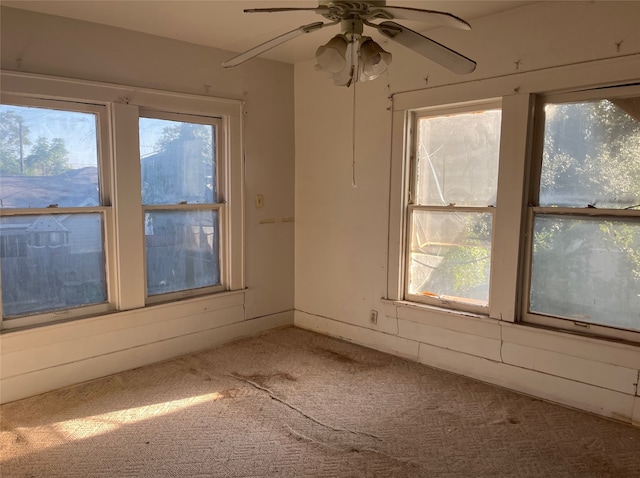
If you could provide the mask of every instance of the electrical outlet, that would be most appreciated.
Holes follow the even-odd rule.
[[[372,309],[370,313],[370,323],[373,324],[377,324],[378,315],[378,311]]]

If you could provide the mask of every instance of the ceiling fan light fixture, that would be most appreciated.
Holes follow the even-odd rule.
[[[324,45],[319,47],[316,51],[316,59],[318,63],[316,67],[318,70],[331,75],[339,73],[345,69],[346,63],[346,55],[348,42],[344,35],[338,34],[330,40]]]
[[[303,11],[313,12],[322,16],[330,22],[317,22],[301,26],[254,47],[222,63],[223,68],[235,67],[279,45],[302,35],[314,32],[323,28],[340,24],[341,33],[316,50],[316,70],[333,79],[335,85],[348,87],[357,82],[373,80],[386,71],[393,57],[369,37],[363,36],[364,25],[376,29],[381,35],[458,74],[469,74],[475,70],[476,64],[473,60],[419,33],[390,20],[401,19],[425,22],[434,22],[438,25],[470,30],[470,25],[462,19],[450,13],[418,8],[386,5],[386,0],[319,0],[318,7],[277,7],[245,9],[246,13],[255,13]]]
[[[381,47],[369,37],[363,37],[361,41],[360,50],[360,63],[362,70],[360,77],[360,81],[369,81],[377,78],[378,76],[386,71],[392,60],[392,55]]]

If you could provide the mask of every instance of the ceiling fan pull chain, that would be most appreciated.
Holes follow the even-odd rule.
[[[353,92],[352,115],[352,187],[357,189],[356,174],[356,88],[357,82],[353,82]]]

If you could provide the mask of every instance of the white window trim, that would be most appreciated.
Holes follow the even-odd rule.
[[[236,291],[245,289],[244,264],[244,172],[242,139],[243,103],[240,99],[226,99],[58,77],[9,71],[2,71],[0,75],[2,102],[7,98],[19,98],[21,104],[42,99],[70,101],[101,106],[108,110],[104,121],[100,121],[101,144],[111,150],[103,150],[102,162],[114,165],[112,172],[103,173],[103,185],[112,185],[113,197],[107,194],[111,187],[102,187],[106,195],[102,200],[111,207],[104,211],[106,232],[105,241],[109,289],[109,306],[98,311],[88,307],[1,321],[2,330],[97,315],[114,310],[122,311],[145,307],[146,299],[145,272],[143,258],[144,226],[141,211],[138,123],[139,109],[144,108],[209,117],[221,117],[224,149],[220,152],[227,166],[224,189],[227,193],[224,198],[226,226],[220,239],[225,245],[225,263],[229,265],[225,273],[225,291]]]
[[[163,119],[179,122],[185,121],[214,126],[216,135],[214,143],[216,147],[215,156],[216,190],[217,196],[214,203],[166,205],[142,205],[142,211],[143,217],[147,211],[192,211],[196,210],[209,211],[216,211],[218,215],[220,254],[220,285],[188,289],[172,292],[150,295],[148,293],[148,288],[145,288],[147,305],[227,290],[229,265],[225,254],[227,243],[224,232],[229,226],[229,216],[226,211],[225,197],[227,196],[227,190],[226,171],[230,170],[229,157],[223,153],[226,149],[223,119],[219,117],[205,116],[153,110],[148,108],[139,108],[139,118]],[[146,272],[146,245],[145,248],[145,284],[147,283]]]
[[[2,93],[2,104],[53,109],[94,114],[96,118],[96,131],[99,148],[97,152],[100,189],[100,206],[96,206],[33,208],[8,208],[0,210],[0,217],[25,216],[87,214],[96,213],[102,216],[103,251],[105,258],[105,270],[106,302],[96,304],[84,305],[63,309],[34,314],[1,320],[2,328],[11,328],[35,325],[60,320],[72,319],[92,315],[108,313],[117,310],[113,298],[114,283],[109,260],[115,253],[114,244],[106,239],[113,229],[113,209],[111,203],[111,188],[109,187],[111,175],[108,110],[106,105],[97,104],[87,101],[53,99],[44,99],[7,93],[5,89]],[[38,249],[46,247],[48,240],[42,245],[33,244],[33,247]],[[0,294],[0,310],[2,310],[2,298]]]
[[[415,187],[417,170],[416,166],[417,156],[417,130],[419,120],[423,118],[470,113],[482,110],[502,110],[501,100],[490,99],[484,101],[427,108],[411,111],[409,117],[412,125],[407,129],[407,140],[409,147],[409,154],[405,161],[409,161],[408,170],[408,191],[405,222],[406,226],[405,238],[406,242],[406,251],[411,250],[411,232],[413,224],[414,211],[461,212],[487,213],[492,215],[492,231],[491,252],[492,258],[494,253],[494,235],[496,212],[496,205],[483,207],[477,206],[445,206],[421,205],[413,203],[411,190]],[[479,305],[471,300],[466,300],[462,297],[428,297],[409,293],[407,288],[409,281],[409,254],[405,253],[403,285],[403,292],[402,296],[406,301],[426,304],[459,311],[480,314],[488,314],[489,306]],[[493,263],[489,269],[493,270]]]
[[[524,249],[524,258],[522,270],[522,285],[521,316],[523,322],[550,327],[568,332],[581,334],[587,333],[609,338],[630,341],[640,341],[640,332],[629,330],[619,327],[542,314],[529,311],[531,279],[533,255],[533,232],[535,217],[539,215],[555,215],[564,217],[587,218],[595,218],[599,217],[616,219],[633,218],[640,218],[640,210],[595,208],[581,207],[545,207],[537,205],[540,186],[540,174],[542,166],[542,150],[544,138],[544,115],[540,114],[536,127],[536,143],[533,148],[534,154],[531,177],[530,191],[526,219],[526,241]],[[537,108],[540,112],[546,103],[568,103],[602,99],[606,97],[617,97],[640,96],[640,86],[630,86],[603,90],[595,89],[583,91],[545,95],[540,95],[537,99]]]
[[[448,105],[472,104],[490,98],[502,98],[502,122],[498,195],[494,228],[494,248],[488,316],[502,321],[515,322],[521,319],[523,298],[526,293],[522,278],[525,260],[526,200],[529,196],[529,172],[532,153],[533,121],[536,95],[609,86],[639,83],[638,68],[640,53],[620,57],[529,71],[412,91],[392,94],[392,134],[389,183],[389,225],[387,265],[387,293],[385,298],[398,307],[420,308],[426,312],[438,310],[448,313],[451,318],[471,316],[468,312],[439,308],[407,301],[403,299],[406,234],[406,208],[408,204],[409,167],[405,159],[411,144],[411,112],[426,108],[435,108]],[[640,343],[640,334],[633,333],[632,341]],[[600,333],[592,328],[590,337],[598,338]]]

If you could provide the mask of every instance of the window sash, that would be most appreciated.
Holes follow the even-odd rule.
[[[409,147],[408,151],[407,186],[407,203],[405,209],[405,224],[403,261],[402,294],[404,300],[445,308],[449,310],[487,315],[489,311],[489,299],[491,295],[491,276],[489,280],[489,295],[486,305],[478,303],[472,299],[466,299],[462,297],[444,296],[429,296],[413,294],[409,291],[412,256],[411,244],[415,213],[419,211],[489,213],[492,217],[491,246],[491,257],[493,258],[495,219],[496,208],[492,205],[483,206],[428,205],[416,204],[418,141],[419,137],[418,130],[419,121],[426,118],[460,114],[472,113],[476,111],[497,110],[502,110],[502,100],[491,99],[463,104],[438,106],[411,112],[408,116],[408,127],[406,131],[406,141]]]
[[[495,207],[470,207],[409,205],[407,208],[407,229],[405,251],[405,260],[404,269],[405,273],[404,282],[404,294],[405,300],[452,309],[468,312],[487,315],[489,307],[489,298],[488,296],[486,306],[473,299],[450,295],[434,296],[411,293],[409,289],[412,258],[412,235],[415,213],[420,211],[431,212],[443,212],[447,213],[458,212],[464,212],[482,214],[490,214],[492,218],[491,245],[491,257],[493,257],[493,238],[495,226]],[[489,278],[489,288],[492,286]]]
[[[224,123],[221,117],[178,113],[144,108],[140,108],[139,118],[157,119],[211,126],[214,134],[213,141],[215,146],[213,152],[216,194],[213,203],[170,204],[143,204],[143,222],[147,212],[160,211],[215,211],[218,215],[218,236],[217,240],[219,245],[218,256],[219,262],[220,284],[208,286],[155,294],[149,294],[147,260],[147,246],[145,240],[145,303],[150,304],[229,290],[229,284],[227,279],[229,269],[226,238],[228,226],[228,216],[224,201],[227,183],[226,177],[227,169],[227,163],[224,154],[226,137],[223,130]]]
[[[107,235],[108,231],[113,229],[113,210],[109,207],[92,207],[88,208],[62,208],[40,209],[14,209],[2,212],[1,217],[17,217],[51,215],[65,215],[100,214],[102,227],[103,251],[106,294],[105,302],[83,305],[78,305],[67,308],[45,311],[37,311],[23,315],[2,318],[2,327],[8,329],[36,325],[54,321],[80,318],[114,311],[116,307],[112,297],[113,285],[113,275],[110,270],[110,249]],[[43,248],[47,244],[42,244]]]
[[[63,111],[89,113],[94,114],[96,119],[97,162],[100,206],[78,207],[22,208],[0,208],[0,217],[33,216],[96,213],[101,215],[105,282],[106,288],[106,301],[98,304],[81,305],[57,310],[44,311],[12,317],[0,317],[0,328],[8,329],[36,325],[54,321],[72,319],[111,312],[116,309],[113,292],[115,287],[113,270],[115,253],[114,244],[111,237],[114,226],[114,217],[111,205],[112,197],[111,186],[111,162],[110,129],[107,107],[103,104],[86,101],[82,102],[65,99],[47,99],[2,92],[2,104],[17,106],[43,108]],[[0,294],[0,314],[3,309],[2,304],[2,294]]]
[[[589,218],[606,220],[611,219],[640,218],[640,209],[620,209],[581,207],[540,207],[539,202],[544,143],[545,121],[544,107],[548,103],[557,104],[596,101],[607,98],[640,97],[640,86],[631,86],[599,90],[590,90],[539,96],[536,107],[536,119],[534,123],[534,141],[530,180],[529,203],[527,209],[523,264],[521,271],[522,276],[521,317],[522,322],[545,326],[580,334],[590,335],[637,342],[640,336],[640,332],[608,324],[582,321],[577,319],[543,314],[530,311],[532,279],[534,233],[535,218],[539,215],[563,217],[568,219]]]
[[[202,295],[228,290],[228,284],[225,278],[228,277],[228,261],[225,257],[224,251],[226,251],[226,234],[223,233],[223,225],[226,220],[226,204],[198,204],[188,205],[180,204],[178,205],[157,205],[143,206],[143,221],[147,212],[162,211],[181,211],[185,212],[200,211],[210,211],[217,212],[218,218],[218,241],[219,245],[218,249],[220,284],[157,294],[149,295],[148,290],[148,286],[145,287],[146,293],[146,303],[152,304]],[[145,284],[148,284],[147,279],[147,248],[145,244]]]

